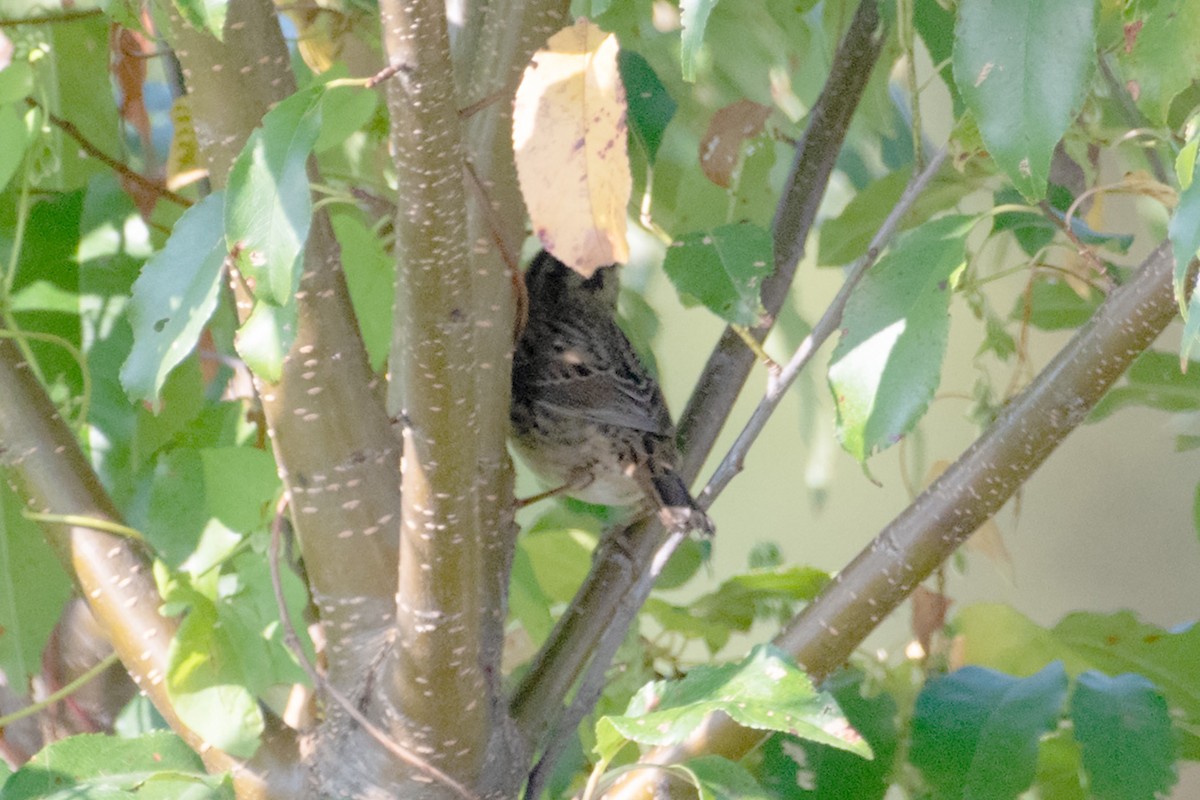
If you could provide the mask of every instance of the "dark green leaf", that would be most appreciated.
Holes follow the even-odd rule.
[[[0,191],[6,186],[22,163],[29,138],[26,126],[16,107],[9,105],[0,105],[0,141],[5,144],[0,149]],[[0,75],[7,71],[0,71]]]
[[[341,249],[343,269],[359,328],[372,368],[380,372],[385,365],[391,342],[394,294],[395,260],[388,255],[378,237],[363,222],[358,214],[338,209],[331,213],[331,221]]]
[[[942,65],[939,74],[951,95],[955,119],[961,117],[963,110],[963,101],[953,78],[951,61],[954,41],[955,15],[952,10],[948,10],[937,0],[916,0],[912,6],[914,27],[924,43],[934,65]]]
[[[751,327],[759,322],[762,314],[760,291],[762,279],[773,271],[773,244],[769,232],[757,226],[748,224],[733,224],[719,227],[707,232],[693,233],[682,237],[668,248],[663,267],[680,294],[695,298],[716,314],[730,323]]]
[[[121,369],[121,381],[131,400],[155,403],[168,373],[192,351],[216,306],[222,267],[226,254],[222,225],[223,195],[215,193],[189,209],[178,221],[165,247],[149,259],[134,286],[129,316],[134,338],[133,348]]]
[[[913,713],[910,758],[934,788],[936,797],[1010,800],[1029,787],[1035,775],[1039,739],[1057,725],[1067,692],[1067,676],[1061,663],[1055,662],[1031,677],[1020,679],[980,667],[965,667],[945,677],[927,683],[918,698]]]
[[[838,411],[838,436],[844,448],[861,462],[875,452],[894,444],[915,425],[925,411],[938,384],[949,331],[950,276],[964,262],[966,237],[975,218],[955,215],[934,220],[900,236],[891,250],[869,271],[850,298],[843,317],[841,337],[833,354],[828,376]]]
[[[664,131],[676,112],[677,105],[650,65],[642,55],[632,51],[623,49],[619,51],[618,64],[626,93],[630,131],[643,148],[651,166],[655,161]]]
[[[1052,3],[1030,3],[1025,0],[964,0],[959,4],[953,64],[955,80],[966,104],[976,118],[982,137],[992,156],[1026,198],[1036,201],[1045,195],[1052,151],[1078,112],[1094,61],[1095,0],[1062,0]]]
[[[755,770],[766,787],[783,800],[881,800],[887,791],[898,744],[898,731],[896,725],[897,705],[891,695],[886,693],[866,694],[864,673],[852,668],[837,672],[825,684],[844,711],[850,723],[865,739],[874,753],[874,759],[866,760],[844,750],[796,738],[786,734],[774,734],[764,745],[761,765]]]
[[[703,756],[686,760],[679,769],[689,777],[697,791],[700,800],[772,800],[771,795],[760,786],[745,768],[734,762],[719,756]]]
[[[1082,760],[1089,777],[1089,792],[1099,800],[1136,800],[1161,796],[1175,783],[1174,750],[1170,717],[1165,700],[1152,684],[1140,675],[1126,674],[1109,677],[1096,671],[1088,671],[1079,676],[1071,702],[1070,711],[1075,737],[1082,746]]]
[[[1190,362],[1191,367],[1186,373],[1181,372],[1178,358],[1173,354],[1156,351],[1146,351],[1133,362],[1121,384],[1110,390],[1093,409],[1088,421],[1096,421],[1106,418],[1118,410],[1131,406],[1143,406],[1171,412],[1187,412],[1200,410],[1200,362]]]

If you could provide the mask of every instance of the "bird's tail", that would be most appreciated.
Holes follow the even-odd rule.
[[[708,536],[715,534],[715,525],[694,499],[682,479],[675,471],[666,470],[651,476],[653,499],[658,509],[658,514],[665,527],[669,530],[699,531]]]

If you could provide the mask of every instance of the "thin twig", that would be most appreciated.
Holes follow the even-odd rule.
[[[1106,56],[1102,53],[1098,59],[1100,72],[1126,118],[1127,122],[1133,127],[1143,127],[1146,122],[1146,118],[1140,111],[1124,85],[1123,86],[1113,72]],[[1156,149],[1144,148],[1147,160],[1157,180],[1162,183],[1169,183],[1169,177],[1160,155]]]
[[[851,268],[843,285],[821,318],[801,343],[776,380],[770,382],[759,405],[697,499],[702,508],[706,508],[742,468],[745,456],[775,410],[787,390],[823,343],[838,329],[849,296],[867,271],[876,261],[917,199],[940,169],[947,156],[948,149],[943,147],[929,162],[925,169],[910,181],[902,196],[874,236],[867,251]]]
[[[101,162],[114,171],[147,191],[183,207],[189,207],[194,203],[187,198],[138,173],[122,162],[106,154],[84,136],[82,132],[71,122],[55,114],[44,107],[34,98],[27,96],[24,100],[29,107],[41,110],[49,121],[76,142],[87,154]]]
[[[305,653],[287,607],[283,592],[279,566],[281,534],[281,524],[274,524],[272,528],[268,561],[273,591],[284,630],[284,643],[297,659],[300,665],[318,690],[334,701],[359,725],[386,750],[406,764],[428,775],[431,779],[448,787],[465,800],[480,800],[477,796],[453,778],[408,749],[391,739],[330,684],[325,679],[317,670]]]
[[[84,673],[42,700],[4,716],[0,716],[0,730],[18,721],[41,711],[70,696],[110,667],[120,661],[118,655],[114,652],[104,658]]]
[[[0,20],[0,28],[13,27],[24,25],[53,24],[73,22],[79,20],[103,15],[104,11],[98,8],[84,10],[68,11],[60,13]]]
[[[624,639],[629,626],[670,558],[687,537],[687,533],[676,531],[670,534],[656,552],[650,566],[639,575],[631,590],[625,594],[612,616],[610,624],[598,643],[595,655],[583,677],[571,705],[560,717],[541,757],[530,774],[525,793],[525,800],[537,800],[554,764],[572,738],[572,734],[589,711],[594,708],[604,689],[607,670]]]

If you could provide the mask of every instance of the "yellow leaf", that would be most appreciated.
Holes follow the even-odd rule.
[[[514,104],[513,145],[520,186],[534,229],[546,250],[587,277],[599,267],[627,261],[626,212],[632,188],[627,148],[626,100],[617,65],[618,41],[584,18],[556,34],[534,56],[517,91]]]

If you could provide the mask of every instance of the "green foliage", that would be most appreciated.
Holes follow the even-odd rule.
[[[94,798],[98,800],[231,800],[234,796],[230,778],[206,775],[201,760],[181,739],[170,733],[158,732],[131,739],[100,735],[79,735],[54,744],[42,751],[9,777],[1,789],[6,800],[67,800],[71,798]]]
[[[954,54],[954,79],[992,157],[1024,196],[1033,202],[1045,196],[1052,152],[1079,109],[1094,62],[1094,0],[1065,0],[1056,3],[1032,4],[1017,0],[965,0],[959,5]]]
[[[698,300],[720,317],[731,323],[749,327],[759,324],[763,311],[759,297],[762,280],[773,271],[773,251],[770,235],[763,229],[747,224],[721,226],[708,232],[690,234],[677,240],[667,252],[663,267],[681,294]]]
[[[966,797],[1001,800],[1015,797],[1031,785],[1036,771],[1038,740],[1056,726],[1067,693],[1067,676],[1058,662],[1027,678],[1018,679],[990,670],[970,666],[925,685],[914,710],[910,759],[921,770],[934,789],[935,798]]]
[[[964,263],[966,236],[976,219],[962,216],[948,216],[925,224],[901,236],[887,255],[869,271],[848,304],[843,319],[842,334],[829,367],[829,382],[838,408],[838,434],[844,448],[859,461],[898,442],[923,415],[937,387],[948,336],[951,275]]]
[[[0,18],[38,21],[3,26],[13,59],[0,67],[0,334],[18,342],[122,517],[145,536],[165,612],[181,622],[164,679],[180,716],[209,742],[237,756],[256,753],[267,718],[306,677],[285,647],[264,549],[284,491],[254,388],[279,382],[299,324],[296,297],[315,207],[328,209],[358,330],[372,370],[383,379],[393,338],[396,261],[388,223],[406,199],[395,195],[382,94],[340,80],[379,68],[338,64],[318,76],[295,55],[300,90],[272,107],[227,174],[208,177],[225,192],[149,198],[95,155],[96,150],[157,181],[170,136],[186,152],[186,106],[167,114],[170,80],[157,57],[146,61],[145,96],[125,108],[114,101],[112,23],[137,24],[123,4],[76,3],[69,18],[41,21],[59,10],[0,0]],[[766,350],[789,355],[814,328],[836,272],[859,259],[931,152],[949,138],[951,158],[900,222],[900,231],[849,298],[827,372],[813,366],[801,378],[804,450],[785,466],[820,499],[833,491],[832,423],[814,388],[826,380],[836,401],[838,439],[858,462],[947,418],[930,412],[951,334],[950,312],[980,367],[976,382],[944,391],[975,396],[975,419],[990,419],[1038,367],[1040,333],[1078,330],[1165,230],[1175,252],[1174,290],[1184,321],[1180,353],[1146,351],[1090,415],[1095,422],[1133,405],[1188,416],[1200,410],[1200,370],[1189,358],[1200,335],[1200,308],[1188,271],[1200,247],[1200,192],[1196,180],[1200,2],[911,0],[881,4],[883,50],[838,161],[795,285]],[[741,652],[784,625],[830,584],[830,571],[784,561],[781,547],[759,542],[748,569],[704,588],[706,550],[757,528],[759,520],[723,520],[715,543],[688,542],[669,563],[621,649],[593,719],[584,722],[547,794],[566,797],[579,790],[590,760],[617,771],[636,748],[679,743],[716,710],[770,736],[740,761],[705,754],[670,769],[701,797],[866,800],[956,797],[1125,800],[1167,793],[1181,761],[1200,761],[1200,632],[1145,624],[1132,614],[1073,613],[1049,629],[1002,605],[968,606],[949,623],[954,644],[920,661],[858,653],[818,691],[798,667],[771,646]],[[775,207],[839,42],[858,4],[849,0],[590,2],[572,5],[619,37],[636,187],[629,215],[644,221],[637,267],[665,271],[677,293],[727,323],[754,327],[765,320],[759,291],[772,268]],[[230,778],[205,776],[199,760],[138,698],[116,720],[117,736],[81,736],[51,744],[6,780],[6,797],[232,798]],[[590,569],[601,530],[626,512],[558,502],[524,529],[510,555],[505,679],[511,682],[555,628]],[[0,487],[0,671],[16,692],[29,687],[71,584],[18,496]],[[714,114],[746,99],[765,108],[766,126],[739,137],[727,187],[714,184],[699,167]],[[659,319],[637,284],[621,294],[632,337],[651,364]],[[176,0],[174,10],[203,36],[224,37],[224,0]],[[1174,171],[1113,212],[1111,175],[1150,172],[1173,161]],[[282,587],[292,619],[303,621],[310,602],[299,566],[282,564]],[[231,263],[254,308],[242,322],[228,290]],[[356,33],[338,30],[340,52],[350,63]],[[486,209],[488,186],[470,185],[472,209]],[[1200,446],[1194,427],[1181,429],[1179,449]],[[331,437],[357,423],[357,409],[346,409]],[[478,31],[454,29],[454,48],[462,48]],[[137,126],[138,102],[151,120],[146,140]],[[318,440],[313,451],[340,453],[340,442]],[[516,31],[495,30],[495,42],[517,42]],[[463,109],[482,99],[462,85]],[[192,133],[224,129],[201,119]]]
[[[24,690],[29,684],[29,676],[40,671],[43,649],[70,594],[70,584],[36,525],[22,515],[23,504],[7,485],[0,484],[0,632],[0,666],[11,688]]]

